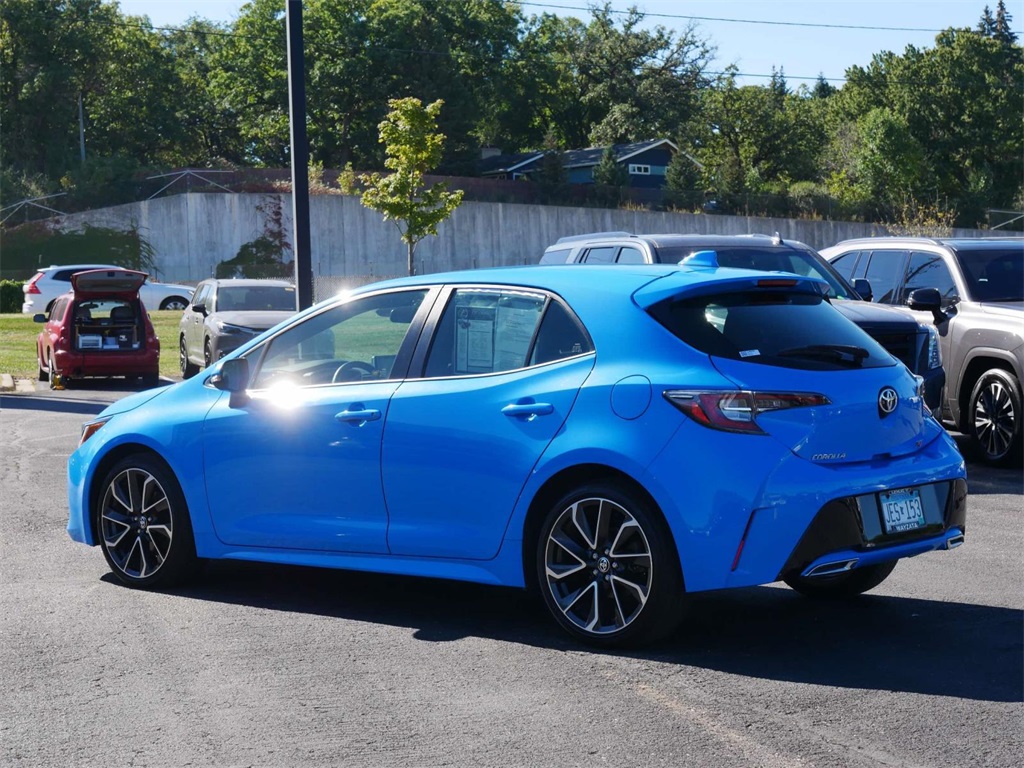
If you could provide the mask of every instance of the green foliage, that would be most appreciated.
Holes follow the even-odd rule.
[[[568,187],[568,174],[564,164],[563,153],[557,142],[554,132],[550,130],[545,139],[544,154],[534,181],[539,185],[542,200],[549,203],[560,202],[564,200]]]
[[[0,228],[0,249],[3,253],[0,277],[7,279],[26,280],[40,267],[86,263],[107,263],[156,274],[153,248],[135,226],[126,231],[88,225],[79,231],[65,232],[55,231],[43,224],[32,222],[13,228]]]
[[[23,282],[16,280],[0,280],[0,314],[20,312],[24,297],[24,293],[22,289]]]
[[[593,177],[596,184],[612,187],[620,187],[627,186],[629,182],[628,171],[624,166],[616,161],[616,156],[613,146],[605,147],[600,160],[593,170]]]
[[[443,182],[425,188],[423,177],[441,161],[445,136],[437,130],[437,117],[444,103],[439,100],[424,107],[419,99],[408,97],[390,101],[391,111],[379,127],[381,143],[385,145],[386,156],[385,165],[392,173],[386,176],[376,173],[361,176],[365,188],[362,196],[362,204],[383,214],[384,219],[394,222],[408,248],[408,274],[415,275],[414,252],[416,244],[428,235],[436,235],[438,225],[449,217],[462,201],[463,191],[448,192]]]
[[[676,208],[694,210],[703,202],[703,195],[699,192],[701,175],[701,170],[694,160],[683,151],[679,151],[673,155],[666,169],[664,192],[664,199],[666,206]]]

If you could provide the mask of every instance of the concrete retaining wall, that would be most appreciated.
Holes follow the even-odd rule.
[[[620,230],[641,233],[773,234],[821,248],[845,239],[886,233],[882,226],[847,222],[819,221],[476,202],[464,202],[439,229],[439,236],[422,241],[415,251],[419,273],[456,269],[536,263],[546,247],[562,236],[591,232]],[[74,230],[86,224],[122,229],[136,225],[155,250],[158,276],[164,281],[194,282],[212,275],[218,263],[236,256],[240,246],[260,236],[277,206],[290,241],[292,208],[290,194],[189,193],[60,217],[54,222],[59,229]],[[382,221],[381,215],[362,206],[357,197],[325,194],[310,199],[312,263],[315,278],[345,278],[355,283],[406,273],[406,250],[393,223]],[[957,236],[971,237],[986,234],[978,230],[955,230]]]

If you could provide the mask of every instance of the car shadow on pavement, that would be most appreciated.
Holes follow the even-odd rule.
[[[815,601],[780,587],[760,587],[692,595],[687,616],[678,632],[658,645],[630,651],[595,651],[758,678],[858,689],[889,690],[998,702],[1020,702],[1024,696],[1024,612],[1007,608],[866,594],[846,601]],[[587,650],[559,631],[539,603],[524,591],[469,583],[242,562],[212,562],[192,585],[173,591],[180,597],[411,628],[416,638],[428,642],[451,642],[467,637],[481,637],[559,650]],[[115,584],[109,573],[104,580]]]

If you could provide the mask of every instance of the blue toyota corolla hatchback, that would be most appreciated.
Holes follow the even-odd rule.
[[[898,559],[961,545],[965,533],[966,469],[956,446],[923,405],[918,379],[828,303],[824,284],[810,277],[719,268],[713,252],[703,252],[680,266],[531,267],[439,274],[379,283],[316,306],[269,330],[192,380],[125,398],[85,425],[81,444],[69,460],[70,536],[77,541],[100,546],[113,573],[131,587],[163,588],[192,574],[198,558],[249,560],[438,577],[537,589],[556,622],[580,640],[602,645],[650,640],[677,627],[686,593],[783,581],[808,596],[849,596],[871,589],[888,577]]]

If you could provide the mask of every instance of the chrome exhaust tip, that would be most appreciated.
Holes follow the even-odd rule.
[[[822,564],[814,568],[805,575],[808,577],[815,577],[832,575],[845,572],[852,570],[859,560],[854,558]]]
[[[963,534],[959,534],[949,538],[945,544],[945,549],[950,550],[954,549],[964,544],[965,538]]]

